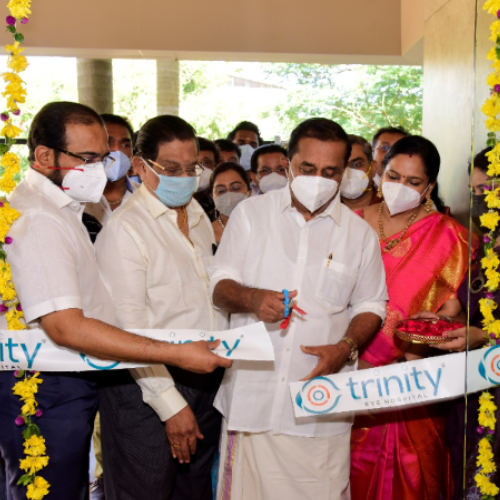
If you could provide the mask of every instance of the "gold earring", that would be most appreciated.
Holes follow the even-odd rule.
[[[380,182],[378,188],[377,192],[377,196],[381,199],[383,199],[382,186],[382,182]]]
[[[429,198],[428,197],[425,203],[425,209],[428,213],[432,211],[433,209],[433,203],[431,199]]]

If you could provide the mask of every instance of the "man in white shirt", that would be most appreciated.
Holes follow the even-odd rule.
[[[206,268],[212,264],[215,241],[210,220],[193,196],[204,168],[198,164],[198,146],[193,127],[180,118],[166,115],[154,118],[145,123],[138,134],[133,163],[143,182],[124,207],[116,211],[97,239],[96,249],[99,268],[112,294],[118,325],[123,328],[190,328],[204,330],[208,339],[212,330],[223,330],[228,326],[225,313],[213,309]],[[159,365],[115,374],[115,380],[101,391],[103,465],[106,500],[195,500],[212,500],[211,467],[220,436],[221,415],[212,405],[223,374],[220,370],[209,375],[197,375],[169,366]]]
[[[102,198],[96,203],[87,203],[84,212],[94,217],[103,226],[106,224],[114,210],[115,210],[129,199],[135,189],[138,185],[130,181],[127,175],[131,167],[131,161],[133,149],[133,130],[129,122],[124,118],[120,116],[112,114],[101,114],[108,134],[108,145],[111,155],[115,160],[110,168],[106,170],[107,181]]]
[[[281,189],[288,184],[287,169],[282,165],[282,160],[287,158],[287,152],[285,148],[278,144],[267,144],[257,148],[252,154],[250,165],[250,175],[252,182],[252,196],[262,194],[272,190]]]
[[[305,121],[292,132],[289,148],[290,187],[243,201],[232,214],[211,270],[211,286],[214,304],[230,313],[232,328],[263,320],[272,338],[275,354],[275,363],[235,363],[232,369],[227,370],[215,404],[224,416],[218,498],[237,500],[329,500],[349,498],[349,456],[352,415],[342,414],[295,419],[288,383],[355,369],[357,351],[379,328],[384,318],[387,296],[384,271],[377,235],[364,221],[341,203],[338,189],[350,152],[348,136],[339,125],[327,119],[318,118]],[[280,331],[280,322],[284,317],[283,289],[290,291],[290,297],[308,314],[303,318],[293,313],[289,327]]]
[[[115,327],[115,315],[113,303],[97,269],[93,247],[81,219],[85,201],[100,199],[106,180],[103,164],[109,164],[106,132],[101,119],[92,109],[77,103],[56,102],[45,105],[33,120],[28,139],[30,170],[10,198],[11,205],[22,214],[8,232],[13,241],[6,249],[14,283],[28,326],[40,326],[52,341],[63,347],[103,359],[155,364],[168,363],[205,373],[227,364],[225,360],[207,351],[209,344],[195,343],[179,346],[134,335]],[[96,382],[92,374],[63,373],[42,373],[43,382],[37,392],[37,400],[44,415],[34,419],[46,441],[49,462],[42,475],[51,485],[49,495],[52,500],[88,499],[88,466],[90,439],[97,402]],[[0,455],[6,471],[7,498],[17,500],[26,499],[26,487],[16,484],[22,472],[19,468],[19,459],[24,458],[22,430],[14,425],[22,403],[11,391],[16,381],[11,371],[0,373]]]

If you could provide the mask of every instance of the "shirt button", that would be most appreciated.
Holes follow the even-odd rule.
[[[283,377],[282,380],[282,382],[285,382],[285,377]]]
[[[300,261],[303,262],[304,260],[304,258],[300,258]]]
[[[286,348],[286,352],[290,352],[292,350],[290,348]]]

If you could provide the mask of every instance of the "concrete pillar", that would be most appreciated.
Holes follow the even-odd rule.
[[[474,115],[474,62],[476,3],[469,0],[425,0],[424,57],[423,130],[423,135],[434,142],[440,153],[441,159],[441,167],[438,181],[440,194],[446,205],[450,206],[453,216],[464,225],[468,227],[469,199],[467,164],[471,156]],[[485,50],[478,60],[478,65],[487,67],[491,63],[485,59]],[[485,81],[480,81],[478,89],[481,93],[488,91]],[[483,36],[490,36],[487,27]]]
[[[77,58],[78,102],[89,106],[99,113],[113,113],[113,84],[112,59],[85,59]]]
[[[179,92],[180,88],[179,81],[179,62],[165,59],[159,59],[156,64],[157,64],[157,115],[169,114],[179,116]]]

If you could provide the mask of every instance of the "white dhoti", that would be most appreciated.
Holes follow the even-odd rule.
[[[350,470],[350,431],[335,436],[313,438],[284,435],[274,435],[270,432],[254,433],[228,431],[225,420],[221,442],[221,455],[217,496],[217,500],[350,500],[349,478]]]

